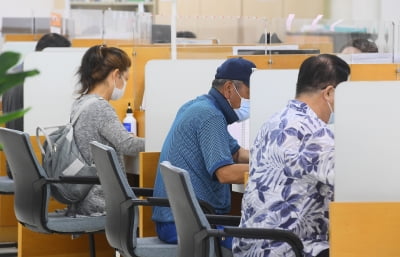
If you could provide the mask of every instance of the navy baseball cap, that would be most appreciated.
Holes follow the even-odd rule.
[[[254,63],[250,61],[240,57],[236,58],[230,58],[228,59],[218,67],[215,75],[215,79],[222,79],[237,80],[242,81],[248,86],[250,86],[250,76],[253,71],[256,67]]]

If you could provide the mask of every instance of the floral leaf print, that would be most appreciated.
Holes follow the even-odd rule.
[[[281,225],[282,228],[290,228],[292,224],[294,224],[297,220],[297,218],[289,218],[286,222]]]
[[[300,166],[304,169],[304,174],[309,173],[315,170],[316,171],[318,167],[319,162],[319,158],[318,156],[311,158],[310,162],[304,155],[302,156],[300,156],[299,161]]]
[[[283,119],[279,125],[279,128],[283,130],[284,129],[286,128],[288,122],[287,119]]]
[[[303,137],[304,139],[304,135],[299,129],[297,132],[297,138],[300,140],[298,141],[302,141]]]
[[[284,167],[283,171],[284,175],[288,177],[292,177],[292,172],[290,168],[288,167]]]
[[[333,139],[334,139],[334,136],[331,130],[327,130],[327,134]]]
[[[307,151],[316,152],[320,152],[322,149],[320,145],[315,143],[313,143],[308,145],[307,145],[306,149]]]
[[[287,128],[289,129],[285,129],[286,134],[292,136],[297,136],[298,132],[297,134],[297,129],[293,128]]]
[[[285,131],[285,127],[286,127],[288,122],[287,119],[283,119],[278,125],[279,129],[276,129],[271,132],[271,144],[275,142],[276,141],[278,145],[278,146],[282,146],[282,145],[286,140],[287,137]]]
[[[294,181],[294,179],[290,178],[288,178],[285,183],[284,185],[286,186],[290,186]]]
[[[244,215],[246,219],[250,218],[251,217],[255,214],[255,211],[253,207],[249,207],[251,208],[247,208],[244,213],[246,214]]]
[[[262,192],[258,192],[258,197],[261,202],[265,203],[265,198],[263,193]]]
[[[282,145],[286,140],[286,134],[282,132],[282,134],[281,132],[277,139],[277,142],[278,146],[282,146]]]
[[[292,187],[289,186],[285,187],[282,191],[281,196],[282,194],[283,199],[286,199],[290,196],[291,188]]]
[[[267,215],[268,214],[264,213],[260,215],[259,215],[254,218],[254,222],[257,223],[258,223],[262,222],[266,219]]]
[[[303,155],[307,158],[314,158],[320,156],[316,153],[311,151],[307,151],[303,152]]]
[[[299,198],[300,200],[301,196],[297,194],[290,195],[291,189],[290,191],[291,186],[287,186],[283,189],[282,194],[283,200],[279,200],[271,204],[270,209],[272,211],[276,211],[274,212],[280,211],[282,217],[287,217],[293,211],[298,211],[297,207],[293,204],[291,203],[296,203]]]
[[[317,130],[314,134],[315,137],[321,137],[325,136],[325,128],[320,128],[322,129]]]

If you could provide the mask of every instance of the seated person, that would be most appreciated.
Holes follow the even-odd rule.
[[[250,76],[256,66],[251,62],[242,58],[232,58],[225,61],[217,70],[209,92],[187,102],[180,108],[164,142],[160,156],[160,162],[167,160],[173,165],[188,171],[197,197],[211,205],[217,214],[226,214],[230,212],[231,204],[231,195],[230,184],[244,183],[244,172],[248,171],[249,152],[241,147],[238,143],[229,133],[227,128],[229,124],[249,118]],[[167,207],[154,207],[152,219],[156,222],[156,228],[158,236],[163,242],[177,244],[177,233],[171,209]],[[154,189],[154,197],[167,197],[159,166],[158,169]],[[231,250],[231,238],[220,243]]]
[[[125,168],[123,157],[124,155],[137,156],[139,152],[144,151],[144,138],[137,137],[126,130],[109,101],[119,99],[124,95],[129,75],[129,68],[131,65],[131,58],[122,50],[115,47],[109,47],[102,45],[96,45],[88,49],[82,58],[77,74],[80,82],[79,95],[72,105],[71,118],[83,104],[93,98],[98,99],[87,107],[81,113],[74,126],[74,134],[77,145],[83,157],[87,163],[94,163],[90,149],[90,141],[97,141],[103,144],[113,147],[117,152],[121,165]],[[103,191],[101,185],[94,185],[86,197],[76,205],[76,214],[85,215],[103,214],[105,211],[105,200]]]
[[[2,98],[2,109],[4,113],[7,113],[23,109],[24,107],[23,103],[24,101],[23,84],[14,87],[10,89],[3,93]],[[42,36],[38,41],[35,47],[35,51],[41,51],[47,47],[71,47],[71,42],[67,38],[59,34],[55,33],[49,33]],[[23,117],[5,123],[5,127],[8,128],[23,131],[24,129],[24,121]],[[23,63],[11,69],[11,72],[15,73],[23,71]],[[7,163],[7,174],[11,179],[12,176]]]
[[[240,227],[268,228],[289,230],[298,235],[304,246],[304,256],[311,257],[329,257],[328,229],[329,225],[329,203],[333,200],[334,178],[334,134],[327,124],[333,122],[335,90],[339,83],[347,81],[350,74],[350,66],[336,55],[323,54],[310,57],[303,62],[299,71],[296,89],[296,97],[288,102],[287,106],[273,116],[262,125],[250,149],[251,153],[249,179],[242,200],[242,206]],[[273,257],[280,256],[293,257],[294,253],[288,244],[266,240],[234,238],[233,253],[235,257],[254,256]]]
[[[375,42],[369,40],[364,38],[358,38],[360,39],[355,39],[351,42],[344,46],[341,52],[342,54],[346,54],[365,53],[376,53],[378,52],[378,48]]]
[[[196,34],[190,31],[178,31],[176,37],[179,38],[190,38],[194,39],[196,38]]]

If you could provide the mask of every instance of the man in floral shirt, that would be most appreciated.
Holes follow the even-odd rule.
[[[248,183],[243,197],[241,227],[278,228],[292,231],[300,237],[304,245],[304,255],[308,257],[322,257],[329,256],[328,228],[329,224],[328,206],[333,199],[334,165],[334,136],[327,124],[333,121],[334,99],[334,91],[339,83],[348,80],[350,69],[349,65],[335,55],[324,54],[307,58],[301,66],[299,72],[296,91],[296,98],[288,102],[287,106],[280,112],[272,116],[261,128],[251,148],[250,170]],[[294,256],[293,250],[286,243],[264,240],[242,239],[234,239],[233,252],[235,256],[265,256],[275,257]]]

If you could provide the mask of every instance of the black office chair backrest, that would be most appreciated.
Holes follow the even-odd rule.
[[[199,232],[205,229],[211,229],[210,225],[194,193],[189,174],[184,170],[174,166],[165,161],[160,164],[161,172],[164,183],[173,214],[178,236],[178,257],[189,256],[202,256],[206,257],[214,255],[214,238],[206,238],[199,243],[196,243],[195,234],[199,235]]]
[[[131,256],[134,248],[136,247],[136,233],[138,218],[138,207],[132,204],[132,199],[136,199],[135,195],[127,181],[125,172],[122,169],[115,151],[112,147],[107,146],[97,142],[91,142],[91,148],[92,154],[100,181],[104,192],[106,205],[106,236],[109,243],[112,247],[116,249],[124,256]]]
[[[0,128],[0,142],[3,146],[4,151],[11,170],[15,186],[14,210],[18,221],[34,231],[46,233],[49,232],[46,226],[46,221],[41,217],[47,217],[47,208],[49,196],[49,187],[45,182],[46,174],[38,161],[34,152],[30,141],[30,137],[27,133],[5,128]]]

